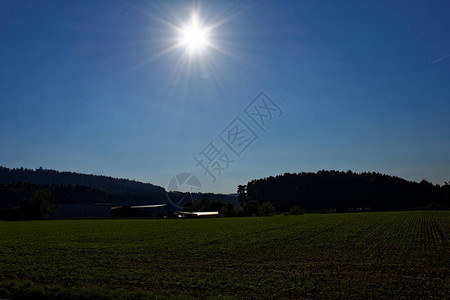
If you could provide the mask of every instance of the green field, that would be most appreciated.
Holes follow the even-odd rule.
[[[423,298],[449,298],[449,255],[450,212],[446,211],[424,212],[357,213],[351,214],[310,214],[294,216],[176,220],[84,220],[0,222],[0,298],[43,297],[54,295],[66,298],[141,298],[157,296],[215,296],[239,298],[331,298],[342,297],[364,298],[368,297]]]

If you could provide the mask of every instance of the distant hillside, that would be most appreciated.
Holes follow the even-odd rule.
[[[37,191],[45,189],[51,193],[51,202],[57,204],[76,204],[99,203],[111,203],[113,199],[111,195],[106,192],[93,188],[77,185],[47,185],[28,183],[14,183],[6,184],[0,183],[0,209],[9,209],[21,205],[22,202],[32,201]]]
[[[396,177],[377,173],[361,173],[330,171],[320,171],[316,173],[287,174],[255,180],[248,182],[246,189],[247,200],[256,200],[260,202],[272,202],[279,211],[286,211],[295,205],[307,210],[318,210],[337,209],[337,211],[349,211],[349,208],[355,210],[366,207],[376,211],[382,211],[426,207],[432,205],[443,208],[449,208],[450,186],[447,184],[441,187],[430,183],[424,180],[420,183],[412,182]]]
[[[111,193],[144,193],[165,192],[164,188],[148,183],[144,183],[132,180],[115,178],[104,176],[83,174],[71,172],[61,172],[54,170],[48,170],[40,168],[35,170],[19,168],[13,169],[2,167],[0,167],[0,183],[15,183],[24,182],[36,184],[52,185],[81,185],[91,187]]]
[[[104,176],[83,174],[71,172],[61,172],[53,170],[39,169],[33,170],[20,168],[12,169],[0,167],[0,184],[3,190],[0,194],[0,208],[8,208],[19,204],[21,200],[30,200],[36,188],[48,187],[56,196],[55,201],[62,203],[67,203],[71,198],[70,203],[110,202],[114,204],[121,205],[168,204],[169,208],[178,209],[174,204],[183,205],[179,202],[184,198],[188,199],[185,193],[167,193],[164,188],[148,183],[144,183],[132,180],[115,178]],[[201,194],[198,198],[206,197],[211,201],[219,201],[236,204],[236,195],[227,195],[207,193],[208,194]],[[72,197],[74,193],[68,186],[77,187],[78,191],[83,190],[83,194],[76,192],[76,197]],[[106,192],[106,195],[100,193],[92,192],[91,189]],[[78,197],[78,195],[85,195],[86,197]],[[21,186],[20,183],[28,183]],[[64,196],[64,190],[68,194]],[[19,193],[23,194],[21,199]]]

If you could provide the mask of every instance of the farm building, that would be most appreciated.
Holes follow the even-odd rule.
[[[218,211],[202,212],[185,212],[181,211],[177,213],[179,218],[198,218],[217,217],[219,216],[219,212]]]
[[[111,207],[111,214],[113,218],[149,218],[162,216],[163,214],[167,213],[167,204],[156,204],[154,205],[149,205],[127,206],[115,206]]]

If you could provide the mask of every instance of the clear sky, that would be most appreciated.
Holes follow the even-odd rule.
[[[290,172],[313,171],[324,169],[383,172],[417,182],[423,178],[438,184],[450,179],[450,1],[266,1],[231,2],[109,1],[5,1],[0,2],[0,165],[10,167],[45,168],[134,179],[166,187],[173,175],[184,172],[194,173],[201,181],[204,191],[235,193],[237,185],[253,179]],[[178,29],[191,21],[193,12],[197,13],[199,25],[208,30],[208,43],[202,50],[191,52],[181,44]],[[243,111],[262,90],[283,111],[265,119],[265,132]],[[237,156],[219,136],[223,132],[226,137],[235,124],[228,126],[236,117],[258,137]],[[225,153],[232,162],[219,176],[212,165],[209,170],[216,172],[216,182],[197,165],[194,157],[201,159],[211,141],[220,151],[220,158]],[[246,137],[236,140],[245,145]]]

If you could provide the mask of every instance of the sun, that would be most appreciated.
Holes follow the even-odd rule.
[[[203,27],[200,23],[197,14],[193,12],[191,23],[185,25],[179,29],[179,46],[184,47],[190,54],[199,53],[203,50],[210,46],[209,34],[209,30],[207,27]]]

